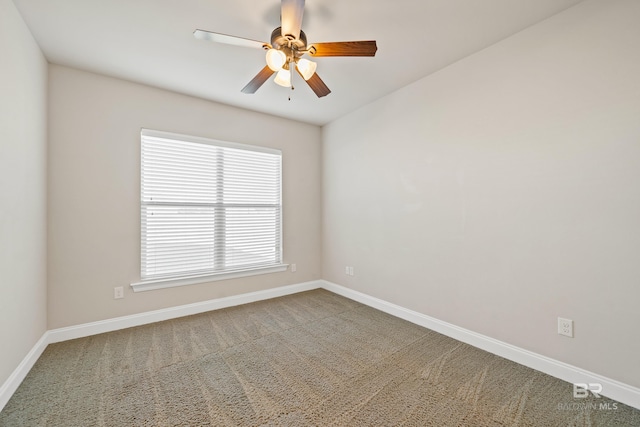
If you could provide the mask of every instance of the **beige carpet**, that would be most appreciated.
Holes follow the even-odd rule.
[[[307,426],[640,426],[640,411],[604,398],[573,399],[572,385],[320,289],[290,296],[124,330],[50,345],[2,412],[0,418],[1,426]]]

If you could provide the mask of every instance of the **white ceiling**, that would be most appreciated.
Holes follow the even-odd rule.
[[[14,0],[39,45],[50,62],[95,72],[240,107],[319,125],[325,124],[344,114],[438,70],[565,9],[583,0],[307,0],[303,28],[310,42],[377,40],[378,50],[375,58],[317,58],[318,73],[333,92],[319,100],[300,78],[289,102],[289,91],[268,80],[253,96],[239,92],[265,65],[263,50],[212,43],[195,39],[192,34],[196,28],[268,42],[272,30],[279,25],[280,1],[273,0]]]

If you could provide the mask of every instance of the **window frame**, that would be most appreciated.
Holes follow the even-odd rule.
[[[142,142],[144,137],[159,138],[193,143],[206,144],[224,148],[238,149],[280,155],[280,175],[279,234],[277,238],[279,242],[279,263],[260,266],[228,270],[207,272],[203,274],[189,274],[143,278],[139,281],[130,285],[134,292],[151,290],[209,282],[286,271],[289,265],[283,263],[284,255],[283,227],[282,166],[282,154],[281,150],[265,147],[239,143],[224,141],[201,137],[147,129],[142,128],[140,134],[140,205],[139,209],[140,217],[140,273],[142,278],[142,268],[143,256],[142,252],[143,238],[143,223],[142,176]]]

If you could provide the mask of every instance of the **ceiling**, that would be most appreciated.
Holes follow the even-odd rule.
[[[268,81],[253,96],[239,92],[265,65],[264,51],[257,49],[219,44],[195,39],[192,34],[196,28],[268,42],[272,30],[279,25],[280,1],[274,0],[13,0],[48,60],[54,63],[125,79],[234,106],[319,125],[325,124],[361,106],[417,80],[563,10],[583,0],[310,0],[306,2],[303,28],[310,42],[377,40],[378,50],[376,58],[316,58],[318,73],[333,92],[319,99],[301,79],[294,80],[294,92]]]

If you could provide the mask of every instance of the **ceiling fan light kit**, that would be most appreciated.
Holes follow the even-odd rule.
[[[315,72],[317,67],[317,63],[308,60],[304,58],[298,60],[296,67],[299,72],[306,81],[310,79]]]
[[[270,69],[275,72],[279,71],[283,67],[286,62],[287,58],[283,51],[272,48],[267,50],[266,58],[266,62]]]
[[[291,73],[294,67],[318,97],[326,96],[331,92],[316,72],[317,63],[301,57],[306,54],[313,56],[362,56],[374,57],[377,50],[376,41],[361,41],[318,43],[307,46],[307,36],[301,29],[305,0],[281,0],[281,27],[274,29],[271,35],[270,44],[253,40],[202,30],[194,30],[195,38],[221,43],[266,49],[266,66],[242,89],[243,93],[253,94],[276,72],[274,82],[280,86],[291,87]]]
[[[283,68],[278,71],[278,72],[275,77],[274,82],[279,85],[285,87],[291,87],[291,73],[289,69],[287,68]]]

